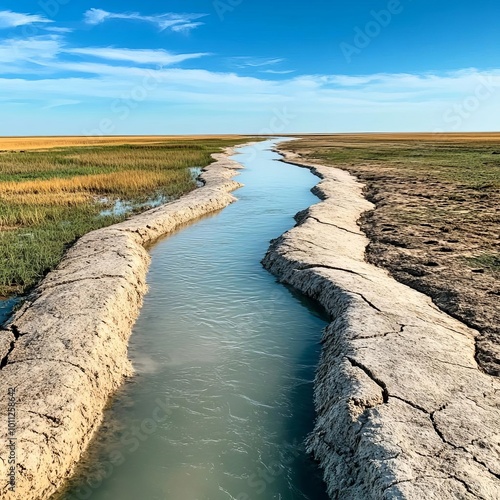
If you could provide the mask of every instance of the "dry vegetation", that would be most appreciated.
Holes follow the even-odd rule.
[[[106,145],[74,146],[92,140],[85,138],[40,138],[0,139],[0,149],[5,148],[0,155],[0,295],[9,295],[22,292],[33,285],[50,269],[58,263],[68,245],[87,232],[122,220],[132,213],[146,210],[159,202],[173,199],[197,187],[190,167],[203,167],[212,162],[211,154],[220,151],[222,147],[234,145],[242,141],[242,137],[147,138],[108,138],[92,139]],[[4,151],[10,147],[25,148],[18,151]],[[121,211],[113,210],[117,202],[121,203]],[[44,149],[29,150],[33,146]]]
[[[20,150],[33,150],[48,149],[64,147],[74,147],[104,145],[143,144],[158,144],[167,141],[187,141],[191,142],[210,139],[234,139],[241,140],[244,136],[215,136],[207,135],[205,136],[107,136],[97,137],[93,136],[87,137],[82,136],[34,137],[0,137],[0,152]]]
[[[152,171],[130,170],[130,171],[88,175],[80,175],[69,178],[54,178],[45,180],[16,182],[11,180],[0,183],[0,201],[20,205],[76,205],[90,202],[93,195],[102,195],[133,196],[139,193],[147,193],[179,181],[179,173],[175,171],[156,172]],[[0,216],[0,227],[14,222],[10,220],[4,220]],[[191,176],[187,175],[186,183],[191,183]]]
[[[498,305],[500,288],[500,134],[449,134],[443,135],[423,134],[373,135],[347,135],[309,136],[287,144],[286,148],[299,153],[309,160],[345,169],[357,176],[366,184],[366,196],[377,205],[375,210],[364,215],[360,224],[371,240],[367,253],[368,260],[389,270],[395,278],[431,296],[436,304],[447,312],[480,331],[481,335],[477,342],[477,358],[483,368],[493,374],[500,375],[500,311]]]

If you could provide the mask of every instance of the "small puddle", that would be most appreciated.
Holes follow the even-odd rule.
[[[150,209],[155,208],[170,201],[170,199],[167,195],[159,194],[143,202],[136,202],[122,199],[112,200],[106,197],[99,198],[97,201],[102,204],[108,205],[112,206],[103,210],[98,214],[102,217],[111,216],[120,216],[130,214],[138,209]],[[197,187],[201,187],[205,184],[200,180],[198,178],[202,171],[202,167],[189,167],[189,171]]]
[[[114,200],[111,207],[101,211],[99,215],[102,216],[119,216],[131,213],[137,209],[149,209],[157,207],[170,201],[168,196],[160,194],[155,197],[151,198],[144,202],[134,202],[120,199]],[[106,198],[101,198],[97,201],[104,204],[109,204],[110,200]]]
[[[19,297],[12,297],[10,298],[0,298],[0,326],[4,324],[11,316],[16,306],[23,300]]]
[[[200,167],[191,167],[189,169],[192,177],[196,182],[197,187],[201,187],[205,184],[198,178],[202,172],[203,169]]]
[[[148,278],[149,290],[131,340],[130,352],[137,374],[118,392],[105,416],[105,422],[66,492],[55,498],[109,500],[270,500],[327,500],[321,473],[305,451],[302,443],[314,425],[313,381],[320,354],[320,337],[327,320],[320,309],[298,293],[281,285],[260,264],[271,240],[294,225],[293,214],[318,201],[309,190],[318,181],[308,170],[278,162],[279,155],[268,150],[276,141],[266,141],[255,146],[239,148],[236,158],[246,167],[237,179],[246,185],[236,193],[238,201],[217,214],[204,218],[161,241],[151,249],[152,263]]]

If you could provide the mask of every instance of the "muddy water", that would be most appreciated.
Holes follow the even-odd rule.
[[[272,140],[257,146],[241,148],[236,158],[246,167],[238,179],[246,185],[235,193],[239,201],[216,215],[203,219],[160,242],[152,250],[152,264],[148,278],[150,290],[131,340],[131,355],[138,373],[118,394],[106,416],[106,422],[70,489],[61,498],[88,498],[103,500],[146,500],[301,499],[322,500],[327,498],[319,472],[305,452],[302,442],[313,427],[313,379],[320,352],[319,340],[326,318],[313,305],[293,291],[279,284],[259,264],[271,240],[294,225],[293,214],[318,201],[309,191],[318,180],[307,170],[274,161],[280,157],[269,150]]]

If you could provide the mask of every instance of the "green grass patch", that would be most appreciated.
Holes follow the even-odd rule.
[[[423,179],[434,179],[452,182],[480,191],[500,188],[500,155],[494,154],[499,147],[489,144],[484,145],[425,143],[405,143],[401,144],[372,142],[364,144],[342,145],[336,145],[332,139],[332,146],[325,147],[320,145],[316,147],[305,139],[292,145],[293,149],[313,147],[314,151],[307,155],[313,158],[326,161],[332,165],[358,165],[364,163],[378,164],[398,175]]]
[[[167,140],[157,144],[59,148],[50,150],[0,154],[0,296],[22,293],[34,285],[51,269],[57,265],[69,245],[86,233],[118,222],[135,212],[149,209],[148,200],[162,199],[172,200],[196,188],[196,183],[189,169],[193,167],[204,167],[212,163],[211,154],[241,142],[241,139],[213,139],[196,140]],[[118,199],[126,203],[127,211],[116,215],[103,215],[104,211],[114,206]]]
[[[483,268],[495,273],[500,273],[500,253],[485,253],[480,255],[468,258],[465,259],[470,267],[477,268]]]

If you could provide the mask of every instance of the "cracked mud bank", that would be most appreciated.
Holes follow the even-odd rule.
[[[0,423],[0,498],[12,500],[47,499],[69,477],[101,422],[104,408],[109,398],[133,370],[127,356],[128,340],[146,291],[146,275],[150,259],[145,247],[161,236],[198,217],[223,208],[236,199],[229,193],[241,186],[231,179],[242,166],[227,157],[235,151],[229,148],[225,154],[212,155],[216,161],[201,174],[205,185],[178,200],[134,217],[122,223],[92,232],[82,237],[67,253],[60,265],[46,277],[27,299],[23,306],[0,332],[0,391],[1,396]],[[8,436],[8,388],[15,388],[16,407],[14,436]],[[9,478],[9,440],[15,436],[15,492],[10,491]]]
[[[321,361],[316,379],[315,400],[318,415],[315,429],[308,443],[309,449],[321,464],[331,497],[344,500],[375,499],[500,499],[500,380],[481,371],[476,362],[475,340],[478,333],[439,310],[428,297],[396,281],[385,271],[364,261],[365,249],[368,241],[357,225],[360,214],[374,207],[362,195],[362,186],[346,171],[304,163],[291,153],[280,151],[288,162],[310,168],[322,181],[313,189],[322,201],[297,215],[298,225],[273,242],[263,262],[266,267],[283,281],[320,302],[331,316],[333,322],[325,329]]]

